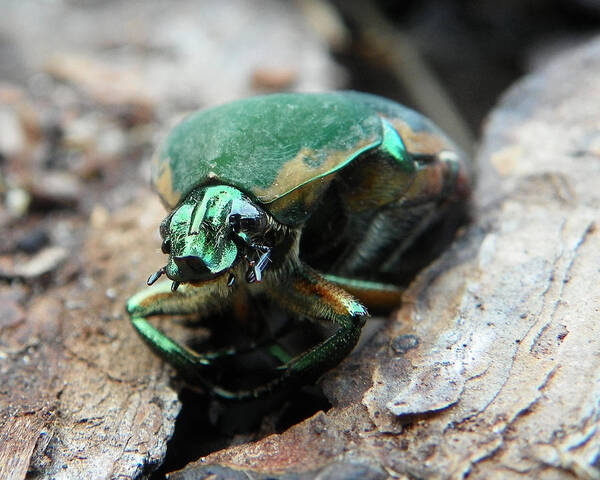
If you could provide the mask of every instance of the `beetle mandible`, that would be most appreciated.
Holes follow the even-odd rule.
[[[126,304],[133,326],[154,351],[178,369],[202,377],[202,371],[234,350],[200,353],[176,342],[148,322],[148,316],[192,314],[205,318],[231,304],[235,293],[243,290],[248,298],[261,294],[291,314],[334,326],[336,331],[309,350],[283,361],[269,382],[237,392],[211,385],[211,391],[224,397],[241,399],[259,396],[281,386],[310,381],[337,364],[356,346],[369,308],[389,308],[398,303],[401,290],[395,283],[395,274],[407,250],[431,223],[439,219],[450,206],[464,203],[469,194],[472,174],[470,163],[460,149],[427,118],[399,104],[377,96],[355,92],[334,92],[314,94],[282,93],[244,99],[191,114],[172,130],[153,159],[152,185],[170,212],[161,224],[162,251],[169,256],[167,264],[148,279],[150,286],[163,274],[170,278],[134,295]]]

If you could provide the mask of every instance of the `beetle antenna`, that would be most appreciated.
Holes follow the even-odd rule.
[[[166,267],[162,267],[156,272],[151,275],[150,276],[147,280],[147,285],[150,286],[156,282],[162,275],[166,273]]]
[[[171,286],[171,291],[174,292],[177,290],[180,284],[181,283],[177,281],[173,281],[172,285]]]
[[[262,247],[264,250],[259,259],[258,262],[250,261],[249,264],[250,267],[246,275],[246,281],[249,283],[260,283],[262,280],[262,275],[268,266],[271,260],[270,257],[271,249],[267,247]]]

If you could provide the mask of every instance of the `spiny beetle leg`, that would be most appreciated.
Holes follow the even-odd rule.
[[[378,311],[387,312],[401,304],[402,296],[404,289],[392,284],[366,280],[330,274],[323,274],[324,278],[342,288],[356,297],[373,311],[378,312]]]
[[[232,400],[243,400],[257,398],[278,389],[316,379],[328,369],[338,364],[354,347],[358,341],[362,327],[368,314],[365,307],[351,295],[326,279],[308,266],[298,264],[285,280],[277,282],[272,280],[268,285],[269,294],[285,308],[295,314],[337,327],[333,334],[309,350],[293,358],[279,368],[280,375],[269,382],[254,389],[232,391],[215,386],[211,389],[215,395]]]

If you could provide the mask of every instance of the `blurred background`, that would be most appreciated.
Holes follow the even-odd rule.
[[[34,251],[57,235],[42,228],[34,235],[10,228],[16,218],[23,219],[30,213],[58,210],[90,213],[98,203],[111,210],[131,201],[147,183],[147,160],[156,140],[180,113],[250,95],[274,91],[312,91],[347,88],[383,94],[428,114],[466,148],[471,150],[486,114],[507,86],[558,51],[592,36],[600,23],[600,2],[596,0],[483,0],[361,1],[294,0],[171,1],[1,0],[0,37],[0,214],[3,241],[0,252]]]
[[[597,34],[600,24],[600,0],[411,0],[401,1],[287,0],[174,0],[0,0],[0,263],[0,328],[9,328],[22,320],[26,304],[55,285],[80,284],[91,289],[94,267],[81,253],[90,227],[104,226],[112,214],[149,197],[149,157],[162,134],[185,112],[250,95],[279,91],[311,91],[354,89],[383,95],[422,111],[450,133],[467,151],[473,151],[486,115],[510,84],[558,53]],[[191,421],[187,437],[183,422],[175,432],[181,457],[168,456],[167,472],[202,454],[232,441],[208,443],[197,435],[198,421]],[[263,426],[263,433],[284,428],[324,406],[316,402],[307,410],[298,409],[281,416],[279,425]],[[102,291],[109,299],[132,294],[115,289]],[[128,272],[128,279],[151,272]],[[191,415],[184,396],[184,415]],[[217,432],[206,429],[205,434],[216,438]],[[208,406],[196,403],[194,411]]]

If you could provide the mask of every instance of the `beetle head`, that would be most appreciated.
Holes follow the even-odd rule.
[[[264,244],[264,235],[269,228],[270,220],[269,215],[238,189],[228,186],[219,185],[199,188],[195,190],[161,223],[160,232],[163,238],[162,251],[170,255],[167,265],[148,280],[151,284],[164,272],[173,282],[174,289],[181,282],[203,282],[227,273],[243,258],[249,259],[252,255],[260,259],[261,252],[269,250],[269,246]],[[253,261],[249,261],[250,265],[254,266]]]

